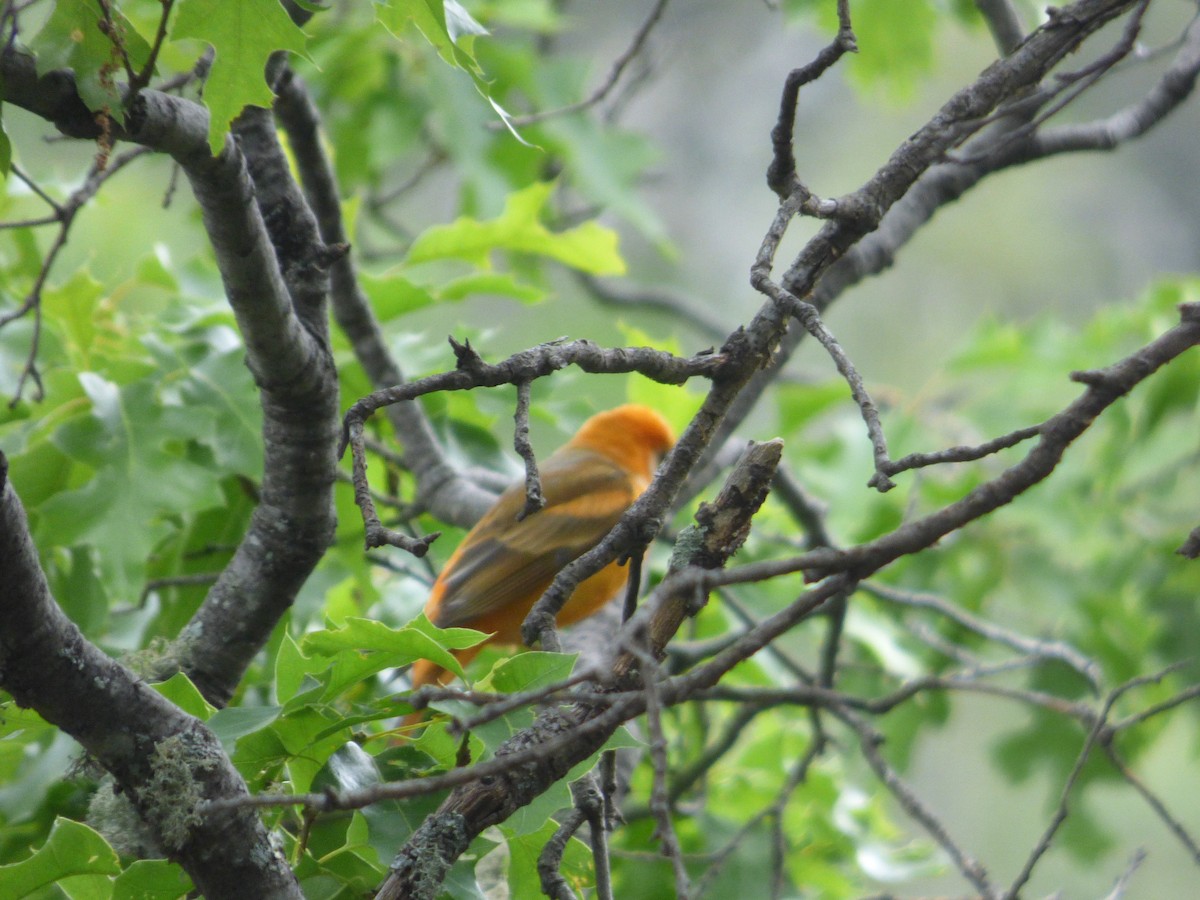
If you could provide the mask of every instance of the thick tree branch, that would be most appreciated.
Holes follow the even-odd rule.
[[[1169,67],[1142,99],[1130,106],[1099,121],[1045,128],[1030,140],[1025,150],[1029,159],[1069,152],[1112,150],[1146,133],[1182,103],[1194,90],[1200,67],[1200,19],[1192,22],[1185,34],[1183,43]]]
[[[247,533],[198,612],[175,643],[173,655],[212,702],[223,704],[333,539],[332,487],[336,479],[337,388],[335,370],[324,339],[322,248],[311,226],[304,228],[305,211],[286,186],[287,170],[272,136],[262,134],[262,118],[253,112],[243,130],[256,155],[254,164],[261,180],[256,191],[242,154],[231,138],[216,158],[208,153],[206,112],[191,102],[146,90],[136,100],[128,122],[129,138],[169,152],[180,164],[200,205],[228,298],[246,345],[247,363],[261,391],[265,459],[260,498]],[[259,208],[266,210],[281,251],[277,253]],[[286,279],[281,271],[280,258],[290,263]],[[175,662],[164,659],[162,675]]]
[[[233,805],[218,811],[201,811],[202,803],[248,797],[246,786],[212,733],[200,721],[184,713],[86,640],[53,600],[40,567],[19,499],[7,478],[7,460],[0,453],[0,584],[4,585],[4,603],[0,605],[0,685],[23,707],[29,707],[79,741],[111,774],[153,832],[160,847],[185,868],[200,891],[213,900],[255,897],[298,900],[302,895],[284,856],[278,852],[256,813]]]
[[[8,42],[0,52],[0,81],[4,86],[4,101],[25,109],[53,124],[60,132],[70,137],[94,139],[100,136],[101,130],[94,116],[79,96],[73,75],[64,71],[52,71],[38,77],[35,58]]]

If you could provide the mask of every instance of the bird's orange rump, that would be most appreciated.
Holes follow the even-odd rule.
[[[435,582],[425,609],[426,616],[439,627],[466,627],[493,634],[488,642],[519,644],[521,623],[561,569],[597,544],[612,529],[634,500],[648,488],[659,462],[674,443],[673,430],[658,412],[646,406],[630,404],[597,414],[586,421],[573,438],[539,465],[545,508],[518,520],[525,503],[524,482],[510,486],[462,541]],[[562,626],[594,614],[623,590],[629,569],[613,563],[579,584],[557,618]],[[432,662],[419,659],[412,669],[412,687],[448,680],[450,674]],[[454,651],[460,662],[467,663],[482,647]]]

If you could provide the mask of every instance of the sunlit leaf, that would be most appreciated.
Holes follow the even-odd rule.
[[[412,264],[442,259],[462,259],[481,267],[489,266],[491,255],[497,250],[546,256],[573,268],[592,274],[620,274],[624,272],[624,264],[618,252],[616,234],[592,221],[561,232],[551,232],[540,220],[553,189],[551,183],[539,183],[510,195],[499,218],[484,221],[462,217],[452,224],[430,228],[420,235],[409,250],[406,262]]]
[[[211,45],[215,55],[205,84],[204,102],[210,112],[209,145],[214,155],[220,152],[231,122],[248,104],[270,109],[274,96],[266,82],[264,70],[269,57],[275,50],[288,50],[303,54],[306,48],[304,33],[295,25],[277,0],[181,0],[171,33],[173,40],[196,39]]]

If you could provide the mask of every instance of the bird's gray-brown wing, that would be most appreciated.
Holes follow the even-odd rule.
[[[637,495],[632,476],[605,456],[580,448],[564,448],[547,458],[539,468],[546,507],[518,522],[516,518],[526,499],[523,482],[510,487],[468,536],[448,564],[433,595],[438,605],[432,617],[439,627],[466,626],[489,613],[526,599],[530,602],[543,592],[560,569],[594,546],[610,531]]]

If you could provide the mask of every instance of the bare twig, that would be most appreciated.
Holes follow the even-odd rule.
[[[575,895],[559,871],[563,854],[570,839],[584,823],[588,824],[592,844],[597,900],[613,900],[604,813],[604,801],[594,773],[589,773],[570,785],[574,806],[564,817],[560,826],[544,847],[538,859],[538,870],[543,892],[555,900],[575,900]]]
[[[128,97],[135,95],[142,89],[148,85],[156,67],[159,54],[165,42],[170,15],[174,4],[174,0],[161,0],[162,10],[154,40],[146,62],[141,71],[131,75],[129,84]]]
[[[837,0],[837,10],[839,25],[838,32],[833,41],[819,53],[815,59],[805,66],[792,70],[787,76],[781,98],[779,115],[771,133],[773,159],[767,171],[767,185],[782,199],[800,192],[807,195],[807,191],[797,179],[793,143],[796,109],[799,92],[802,87],[815,81],[847,52],[857,52],[857,46],[851,25],[848,0]]]
[[[668,682],[672,705],[689,700],[729,702],[755,705],[765,708],[783,705],[807,707],[816,710],[842,708],[874,715],[883,715],[899,707],[919,694],[934,691],[955,691],[1007,698],[1026,706],[1036,707],[1075,719],[1087,727],[1092,726],[1095,716],[1092,708],[1086,704],[1073,702],[1051,694],[984,682],[979,679],[1015,668],[1012,663],[989,667],[979,666],[948,676],[925,675],[911,679],[889,694],[873,698],[866,698],[812,685],[796,685],[778,688],[761,688],[718,685],[702,690],[695,690],[678,676]]]
[[[34,180],[16,166],[12,167],[13,174],[27,184],[33,192],[52,208],[53,215],[41,219],[12,223],[9,227],[27,227],[58,223],[58,232],[42,260],[42,264],[32,286],[21,305],[13,311],[0,315],[0,327],[33,312],[33,330],[28,354],[9,408],[13,408],[20,402],[26,383],[31,380],[34,385],[34,399],[40,401],[44,395],[37,365],[37,358],[40,346],[42,319],[41,303],[42,293],[58,255],[65,245],[77,214],[108,180],[136,159],[149,152],[147,148],[138,147],[125,152],[102,166],[99,161],[94,163],[82,185],[60,204],[38,186]]]
[[[495,695],[444,688],[424,687],[406,699],[417,708],[434,699],[460,699],[480,705],[481,711],[475,716],[451,723],[448,730],[454,737],[467,733],[514,710],[561,699],[565,700],[567,692],[571,692],[571,698],[578,698],[579,692],[575,690],[580,685],[595,681],[597,676],[594,672],[582,671],[561,681],[538,689],[511,694]],[[588,699],[596,699],[590,695]]]
[[[1045,128],[1031,140],[1027,158],[1044,157],[1061,153],[1094,150],[1111,150],[1146,133],[1188,97],[1193,92],[1200,67],[1200,17],[1188,27],[1174,61],[1142,99],[1130,106],[1099,121]]]
[[[1112,728],[1114,732],[1119,732],[1138,725],[1151,718],[1172,710],[1183,704],[1188,703],[1200,697],[1200,685],[1193,685],[1180,691],[1166,700],[1156,703],[1145,709],[1113,723]],[[1167,670],[1166,674],[1177,668],[1182,668],[1185,663],[1181,662]]]
[[[999,144],[990,149],[992,153],[1001,150],[1007,145],[1013,144],[1036,133],[1041,126],[1072,103],[1109,73],[1123,59],[1133,51],[1143,18],[1151,0],[1139,0],[1117,43],[1104,55],[1075,72],[1059,74],[1056,85],[1044,87],[1036,98],[1037,105],[1043,107],[1037,115],[1008,132]],[[955,157],[960,162],[979,162],[968,154]],[[1001,109],[997,115],[1008,115],[1012,109]],[[1055,102],[1047,102],[1056,97]]]
[[[830,711],[841,721],[850,727],[857,735],[864,758],[879,779],[888,789],[908,815],[921,824],[939,846],[945,851],[961,874],[987,899],[998,897],[982,864],[960,847],[943,824],[883,756],[880,750],[883,740],[882,735],[859,717],[846,710],[835,708]]]
[[[510,118],[509,123],[514,127],[521,127],[537,123],[547,119],[585,110],[603,101],[616,86],[629,63],[636,58],[643,48],[650,33],[661,18],[667,4],[667,0],[655,0],[654,6],[634,36],[630,44],[614,62],[605,80],[586,98],[578,102],[559,108]],[[496,128],[504,127],[503,123],[492,123],[491,127]]]
[[[935,465],[979,460],[1014,446],[1039,434],[1041,426],[1036,425],[1017,430],[975,446],[956,446],[929,453],[913,453],[896,460],[885,460],[882,465],[884,471],[889,475],[893,475],[910,470]]]
[[[1139,849],[1133,855],[1125,870],[1117,880],[1111,892],[1103,900],[1123,900],[1134,875],[1146,858],[1146,853],[1145,849]]]
[[[676,897],[686,900],[690,894],[690,880],[683,861],[682,851],[671,818],[672,813],[668,787],[668,765],[666,739],[662,726],[661,715],[662,706],[657,681],[660,676],[657,660],[643,647],[635,647],[631,641],[631,652],[637,657],[646,701],[646,720],[650,738],[650,753],[653,770],[650,804],[650,809],[656,823],[656,832],[661,844],[663,854],[671,863],[674,872]]]
[[[720,873],[724,865],[740,848],[744,840],[767,819],[774,818],[777,830],[782,818],[783,812],[792,795],[806,779],[812,764],[823,750],[823,741],[818,734],[804,754],[792,767],[785,782],[781,787],[773,803],[761,810],[742,825],[721,850],[714,854],[700,879],[696,883],[696,896],[703,896]]]
[[[1191,835],[1181,821],[1171,814],[1164,801],[1143,782],[1128,766],[1110,742],[1105,744],[1105,751],[1112,764],[1125,780],[1143,799],[1169,830],[1179,841],[1191,856],[1194,862],[1200,866],[1200,845]]]
[[[547,503],[542,491],[536,458],[529,440],[529,414],[531,382],[526,380],[516,382],[517,400],[514,416],[515,423],[514,448],[524,461],[525,467],[525,483],[526,497],[524,506],[517,515],[518,521],[544,508]]]
[[[676,767],[670,776],[666,800],[672,808],[683,795],[692,789],[733,747],[744,734],[746,729],[757,716],[775,705],[747,702],[740,705],[721,729],[720,733],[703,751],[698,757],[682,767]],[[623,816],[628,822],[643,818],[651,814],[649,806],[623,808]]]
[[[775,499],[785,505],[805,531],[806,535],[805,542],[808,549],[833,546],[833,540],[827,529],[826,522],[827,508],[822,502],[808,492],[787,467],[781,466],[776,473],[772,488]]]
[[[900,590],[871,580],[860,585],[862,590],[884,601],[912,608],[931,610],[976,634],[1022,653],[1041,659],[1051,659],[1064,663],[1086,679],[1094,689],[1098,689],[1101,674],[1099,665],[1063,642],[1032,639],[973,616],[961,608],[934,595]]]
[[[419,185],[428,175],[446,162],[448,155],[444,148],[435,145],[430,150],[427,156],[416,168],[412,173],[392,188],[382,193],[369,196],[367,203],[368,209],[374,213],[382,213],[385,207],[389,205]]]
[[[620,288],[588,273],[576,272],[575,278],[596,300],[607,305],[626,308],[655,310],[669,315],[680,325],[700,332],[707,339],[719,342],[725,339],[730,330],[686,298],[664,289],[640,287]]]
[[[1103,740],[1107,727],[1107,720],[1113,705],[1129,685],[1125,685],[1111,692],[1104,702],[1101,709],[1087,735],[1074,764],[1063,785],[1058,804],[1045,830],[1031,851],[1020,871],[1004,896],[1004,900],[1015,900],[1031,876],[1035,866],[1049,849],[1056,833],[1068,816],[1070,796],[1081,775],[1094,747]]]
[[[787,307],[790,314],[796,317],[809,333],[819,341],[833,360],[839,372],[847,382],[867,428],[874,452],[876,471],[868,484],[884,493],[895,486],[883,469],[890,458],[877,408],[855,367],[836,339],[821,320],[816,307],[791,295],[765,278],[755,285],[774,301]]]
[[[125,37],[123,29],[113,18],[111,0],[98,0],[102,18],[97,24],[98,29],[106,36],[113,45],[113,49],[119,57],[131,84],[137,78],[125,44]]]

